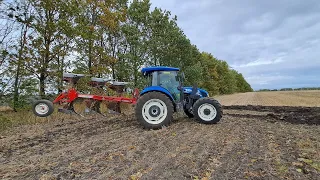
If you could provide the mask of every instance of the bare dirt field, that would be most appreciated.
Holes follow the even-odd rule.
[[[222,120],[218,124],[210,125],[200,124],[182,114],[177,114],[171,126],[157,131],[149,131],[142,129],[130,113],[109,118],[97,117],[76,118],[72,116],[67,116],[63,119],[55,120],[49,118],[43,123],[15,127],[0,133],[0,179],[161,179],[281,179],[319,179],[320,175],[320,109],[319,92],[311,91],[309,92],[257,92],[217,97],[223,105],[224,114]],[[301,105],[309,107],[297,107]]]

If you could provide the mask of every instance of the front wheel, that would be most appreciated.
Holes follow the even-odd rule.
[[[144,128],[149,129],[159,129],[163,126],[167,126],[171,123],[173,116],[173,104],[171,100],[164,94],[159,92],[150,92],[146,94],[145,94],[139,98],[137,104],[136,103],[135,114],[137,119]]]
[[[207,124],[214,124],[220,121],[220,120],[222,116],[222,111],[221,104],[216,100],[209,98],[201,98],[197,100],[193,106],[193,113],[197,120],[202,123]]]

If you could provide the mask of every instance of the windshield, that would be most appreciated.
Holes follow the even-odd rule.
[[[174,100],[179,100],[180,91],[178,89],[178,85],[179,87],[180,83],[177,78],[177,72],[175,71],[159,71],[158,74],[159,72],[158,76],[159,86],[163,87],[169,91],[173,96],[176,99]]]

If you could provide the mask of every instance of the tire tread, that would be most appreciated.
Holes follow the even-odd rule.
[[[154,130],[162,128],[164,126],[169,126],[171,123],[172,122],[174,109],[173,104],[170,98],[166,95],[160,92],[154,91],[152,91],[142,95],[138,100],[135,107],[135,114],[136,118],[141,125],[146,129],[154,129]],[[143,106],[147,101],[151,99],[156,99],[154,98],[160,99],[165,103],[168,109],[167,110],[167,116],[164,121],[159,124],[150,124],[143,119],[142,110]]]
[[[203,97],[205,98],[201,98],[196,101],[193,106],[193,113],[197,121],[204,124],[215,124],[219,122],[221,120],[223,112],[222,107],[218,100],[208,97]],[[205,121],[200,118],[198,114],[198,109],[202,103],[209,103],[215,106],[215,107],[217,111],[217,116],[213,119],[215,120],[209,121]]]

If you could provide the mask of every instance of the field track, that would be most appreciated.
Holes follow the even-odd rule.
[[[11,129],[0,134],[0,179],[143,179],[283,179],[297,180],[312,179],[320,179],[320,144],[319,109],[315,100],[315,92],[304,93],[304,98],[310,101],[309,107],[297,107],[296,99],[302,98],[291,92],[249,93],[217,97],[224,107],[224,117],[218,124],[212,125],[200,124],[182,114],[177,114],[171,126],[157,131],[144,131],[131,114],[107,118],[96,116],[81,118],[76,118],[72,116],[63,120],[53,120],[48,117],[48,122],[21,126]],[[281,97],[280,93],[284,93],[285,98]],[[303,104],[309,104],[304,99]],[[290,106],[280,105],[286,103]]]

